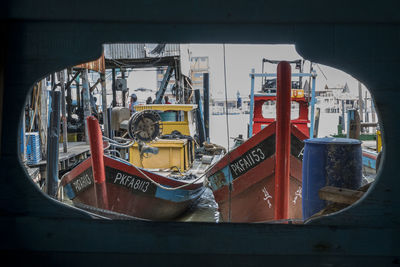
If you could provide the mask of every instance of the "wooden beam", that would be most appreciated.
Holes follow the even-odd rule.
[[[335,203],[352,204],[363,196],[364,192],[345,188],[341,188],[329,186],[327,186],[320,189],[318,194],[319,194],[320,199],[335,202]]]

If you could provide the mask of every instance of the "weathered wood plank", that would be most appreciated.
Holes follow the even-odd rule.
[[[319,197],[323,200],[331,201],[336,203],[351,204],[353,203],[359,199],[363,196],[364,192],[349,189],[345,188],[340,188],[331,186],[328,186],[321,188],[318,193]]]

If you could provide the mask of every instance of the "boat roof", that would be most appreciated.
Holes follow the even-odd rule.
[[[258,92],[254,94],[254,97],[269,96],[276,96],[276,93],[270,93]]]

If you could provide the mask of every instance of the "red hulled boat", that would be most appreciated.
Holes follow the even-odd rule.
[[[103,143],[101,130],[97,120],[93,117],[87,117],[88,123],[91,157],[80,164],[62,177],[61,182],[65,193],[75,206],[106,217],[122,219],[170,220],[175,218],[187,210],[198,201],[205,189],[203,175],[205,171],[197,165],[196,172],[191,171],[187,178],[182,175],[171,175],[172,171],[150,170],[137,167],[122,159],[103,154]],[[206,168],[207,163],[201,165]]]
[[[292,89],[292,83],[286,81],[288,95],[287,100],[289,108],[279,111],[277,106],[277,119],[263,117],[262,110],[264,103],[279,101],[279,95],[282,90],[282,85],[285,81],[280,80],[278,70],[278,78],[277,93],[265,92],[254,95],[254,114],[252,121],[254,125],[252,137],[228,153],[206,173],[209,186],[213,191],[215,199],[218,204],[221,217],[223,221],[240,222],[261,222],[286,219],[302,219],[302,155],[304,145],[303,140],[309,139],[308,116],[308,101],[301,88]],[[291,101],[298,103],[299,118],[287,119],[287,126],[284,130],[286,141],[278,138],[283,134],[279,130],[280,117],[285,116],[290,112]],[[282,183],[282,172],[277,174],[279,165],[287,165],[286,182]],[[286,153],[283,157],[277,153],[286,149]],[[288,77],[290,81],[290,64]],[[287,215],[279,216],[283,212]]]

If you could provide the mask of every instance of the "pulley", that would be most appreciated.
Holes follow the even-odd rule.
[[[160,136],[162,128],[160,123],[161,119],[160,115],[156,111],[152,110],[145,110],[138,112],[134,113],[129,120],[128,125],[128,133],[131,138],[137,141],[148,142],[152,141],[156,138]]]

